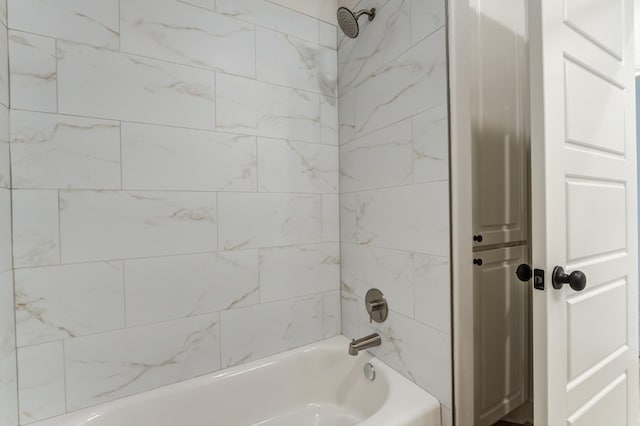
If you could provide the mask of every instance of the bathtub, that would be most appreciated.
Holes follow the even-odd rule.
[[[440,426],[440,406],[435,398],[369,354],[363,353],[356,357],[347,355],[348,339],[340,336],[239,366],[76,412],[32,424],[38,426],[305,426],[345,426],[349,425],[378,426]],[[364,369],[369,362],[375,371],[375,378],[372,382],[365,376]]]

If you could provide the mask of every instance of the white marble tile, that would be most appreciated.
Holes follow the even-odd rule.
[[[218,193],[220,250],[230,250],[314,243],[321,241],[321,197],[317,195],[309,195],[238,193]]]
[[[174,192],[155,191],[151,192],[79,191],[60,191],[60,218],[62,249],[62,258],[65,263],[153,256],[212,251],[217,249],[216,193]]]
[[[440,257],[413,253],[414,269],[414,275],[415,295],[414,299],[415,307],[415,319],[423,323],[446,333],[451,333],[451,295],[450,266],[448,257]]]
[[[53,114],[13,110],[11,114],[11,140],[13,184],[15,188],[53,188],[111,189],[120,188],[120,126],[119,122]]]
[[[19,397],[20,415],[20,424],[26,424],[65,413],[65,388],[63,346],[63,342],[54,342],[46,344],[26,347],[18,350]]]
[[[445,5],[445,0],[410,0],[411,4],[411,27],[412,43],[415,44],[445,25],[446,16]]]
[[[125,261],[125,277],[127,320],[127,326],[144,324],[214,312],[259,303],[258,258],[258,251],[239,251],[223,253],[210,253]]]
[[[321,244],[287,247],[260,249],[260,302],[267,302],[294,298],[339,289],[340,275],[340,248],[338,243],[325,243]]]
[[[36,190],[12,190],[13,221],[13,250],[14,264],[16,268],[22,267],[60,264],[60,247],[58,209],[58,191]]]
[[[357,224],[356,220],[358,215],[357,208],[357,193],[350,193],[348,194],[340,194],[339,199],[339,215],[340,237],[340,241],[345,242],[357,242]]]
[[[348,338],[351,339],[362,337],[359,332],[359,304],[364,302],[364,300],[357,298],[351,289],[341,282],[340,306],[341,304],[341,333]]]
[[[223,131],[269,137],[310,142],[320,142],[321,136],[319,95],[257,81],[220,74],[216,74],[216,129]]]
[[[119,0],[94,0],[90,2],[83,0],[58,0],[53,2],[48,0],[8,0],[8,7],[10,11],[10,28],[65,40],[71,40],[102,47],[118,48],[118,39],[119,17],[118,12]]]
[[[58,42],[58,96],[59,112],[67,114],[105,118],[204,129],[213,129],[215,112],[214,91],[214,73],[209,71],[99,48],[65,42]]]
[[[318,43],[319,33],[319,21],[313,18],[267,1],[263,0],[216,0],[216,12],[267,28],[288,34],[316,43]]]
[[[360,309],[360,333],[364,335],[376,331],[382,336],[382,346],[370,350],[374,355],[433,395],[443,404],[450,407],[452,399],[452,391],[451,340],[449,335],[405,317],[392,311],[384,323],[370,323],[364,305]]]
[[[0,104],[9,107],[9,88],[10,80],[9,82],[8,50],[8,33],[6,29],[7,28],[0,24]]]
[[[12,257],[12,240],[11,235],[12,229],[11,212],[12,210],[11,195],[10,189],[0,188],[0,235],[5,236],[0,239],[0,272],[4,272],[13,268]]]
[[[257,79],[271,83],[303,90],[309,91],[327,96],[337,97],[337,58],[334,50],[279,32],[257,27],[256,32],[256,73]]]
[[[0,188],[11,188],[11,182],[10,155],[9,146],[9,110],[5,105],[0,105]]]
[[[251,77],[255,77],[255,27],[250,24],[172,0],[128,0],[121,2],[120,50],[122,51],[227,73]]]
[[[11,270],[0,272],[0,390],[0,399],[2,407],[0,411],[0,425],[5,426],[16,426],[18,423],[18,407],[16,357],[14,313],[13,304],[13,274]]]
[[[446,47],[445,30],[441,29],[435,33],[407,51],[390,64],[370,75],[354,88],[355,94],[355,125],[357,134],[362,135],[446,102],[447,90]]]
[[[259,191],[264,192],[293,192],[316,193],[337,193],[339,184],[338,167],[338,147],[319,144],[274,139],[258,138],[258,161]]]
[[[339,215],[340,211],[339,202],[339,194],[322,194],[322,240],[328,242],[336,242],[340,240],[340,230]]]
[[[7,27],[7,0],[0,0],[0,24],[5,25],[3,26]]]
[[[17,343],[19,347],[43,343],[107,331],[124,327],[124,304],[123,273],[121,261],[109,263],[95,263],[19,269],[15,271],[16,315]]]
[[[343,259],[341,271],[341,281],[348,287],[360,298],[364,298],[368,290],[376,287],[383,292],[389,303],[389,308],[409,317],[413,317],[414,309],[413,263],[411,253],[403,251],[377,248],[344,243],[341,246],[341,258]]]
[[[178,1],[195,6],[196,6],[213,11],[215,11],[215,1],[217,0],[178,0]]]
[[[413,117],[413,153],[414,161],[413,166],[414,182],[428,182],[448,179],[449,163],[448,122],[446,105],[441,105]]]
[[[355,130],[355,91],[352,90],[344,94],[340,93],[338,104],[339,106],[339,143],[342,144],[346,143],[354,138],[356,133]]]
[[[129,189],[213,191],[257,191],[256,151],[256,137],[170,127],[129,123],[122,123],[122,168],[123,188]]]
[[[267,356],[323,339],[323,304],[322,295],[269,303],[221,312],[222,346],[222,367],[229,367]]]
[[[324,326],[323,324],[324,333],[323,338],[328,338],[336,336],[341,334],[341,311],[340,290],[336,290],[324,294]]]
[[[448,211],[449,199],[449,190],[448,181],[400,187],[357,193],[357,208],[356,225],[357,241],[361,244],[367,244],[379,247],[392,248],[442,256],[449,256],[449,215]]]
[[[38,111],[57,112],[57,71],[55,39],[17,31],[10,30],[9,35],[10,81],[11,101],[11,107],[17,109],[24,109]]]
[[[335,25],[324,22],[319,22],[319,43],[323,46],[336,50],[337,48],[337,29]]]
[[[196,317],[78,338],[65,342],[65,355],[67,402],[67,410],[74,410],[184,380],[220,369],[219,324],[218,314],[209,314]]]
[[[369,23],[362,17],[360,21],[361,33],[358,38],[344,41],[338,51],[339,73],[340,77],[339,82],[340,92],[346,92],[390,62],[411,47],[410,6],[410,0],[392,0],[381,7],[377,6],[375,21]]]
[[[338,98],[322,96],[320,100],[321,124],[321,143],[329,145],[339,145],[339,123],[338,102]]]
[[[340,191],[348,192],[403,185],[412,183],[413,157],[411,120],[404,120],[340,146]]]

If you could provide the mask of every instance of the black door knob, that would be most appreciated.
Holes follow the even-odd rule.
[[[563,267],[557,265],[554,269],[552,276],[552,284],[555,289],[561,289],[565,284],[569,284],[572,289],[576,291],[582,291],[586,286],[587,280],[586,276],[583,272],[579,271],[574,271],[570,274],[566,274]]]
[[[516,274],[519,280],[523,282],[527,282],[531,279],[533,274],[532,271],[531,267],[527,264],[520,264],[516,270]]]

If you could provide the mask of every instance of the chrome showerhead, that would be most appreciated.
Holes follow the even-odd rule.
[[[367,15],[370,22],[375,18],[376,9],[374,8],[367,10],[361,10],[355,13],[346,7],[340,7],[337,12],[337,20],[341,29],[347,37],[356,38],[359,34],[359,28],[358,19],[363,15]]]

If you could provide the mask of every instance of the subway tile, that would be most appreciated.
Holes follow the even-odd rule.
[[[221,131],[310,142],[320,142],[321,136],[319,95],[289,88],[217,73],[216,78],[216,129]]]
[[[449,227],[448,198],[449,190],[448,181],[391,188],[357,193],[356,208],[356,235],[358,243],[387,248],[412,251],[420,253],[444,256],[449,256]]]
[[[450,305],[451,295],[450,266],[449,257],[432,256],[415,253],[413,254],[415,295],[415,319],[423,323],[446,333],[451,333],[451,309]]]
[[[440,29],[436,33],[420,42],[388,65],[365,78],[354,90],[356,108],[355,122],[356,134],[362,135],[409,117],[415,114],[446,102],[447,86],[445,29]]]
[[[10,30],[9,37],[11,107],[15,109],[23,109],[35,111],[57,112],[57,80],[56,43],[55,39],[17,31]]]
[[[41,345],[25,347],[18,350],[19,401],[20,413],[20,424],[25,424],[55,416],[65,414],[65,388],[63,346],[63,342],[54,342]]]
[[[445,25],[446,16],[444,0],[410,0],[411,4],[411,27],[412,43],[415,44]]]
[[[0,273],[13,269],[12,256],[12,240],[11,236],[12,230],[12,223],[11,216],[12,212],[11,191],[8,189],[0,188],[0,235],[4,236],[0,240]]]
[[[129,326],[175,319],[250,305],[258,303],[259,299],[258,264],[258,252],[249,250],[235,252],[199,254],[125,261],[127,325]]]
[[[119,17],[118,10],[119,0],[94,0],[90,2],[83,0],[59,0],[52,2],[48,0],[8,0],[8,7],[10,11],[10,28],[60,39],[74,41],[114,49],[118,49],[118,39]]]
[[[338,243],[325,243],[321,244],[287,247],[260,249],[260,302],[267,302],[281,300],[310,295],[333,290],[338,290],[338,285],[340,278],[340,251]]]
[[[278,32],[259,27],[256,30],[256,71],[258,79],[264,81],[280,85],[313,92],[327,96],[337,96],[337,58],[334,50]]]
[[[320,21],[319,24],[319,41],[320,45],[336,50],[337,48],[337,29],[335,25]]]
[[[449,169],[448,119],[446,105],[441,105],[413,117],[413,171],[415,183],[424,182],[429,182],[448,179]]]
[[[392,311],[384,323],[369,323],[368,315],[363,305],[360,309],[360,333],[364,335],[373,332],[378,332],[382,338],[382,346],[370,350],[375,356],[412,381],[436,397],[444,405],[450,408],[452,400],[452,384],[451,346],[450,335],[424,325]]]
[[[127,189],[148,190],[236,191],[255,191],[257,187],[256,152],[256,137],[188,129],[129,123],[122,123],[122,169],[123,187]]]
[[[0,273],[0,336],[4,336],[0,339],[0,399],[3,407],[0,411],[0,425],[7,426],[14,426],[18,424],[18,405],[16,359],[15,336],[14,310],[13,305],[14,296],[13,291],[13,272],[9,270]]]
[[[67,400],[67,410],[75,410],[184,380],[215,371],[220,368],[220,347],[219,318],[218,313],[189,318],[72,339],[65,343],[65,357]]]
[[[338,51],[338,64],[340,75],[340,92],[346,92],[389,63],[399,55],[411,47],[410,6],[410,0],[394,0],[386,3],[382,6],[376,5],[376,16],[373,22],[366,22],[364,18],[360,19],[361,33],[358,38],[345,40]]]
[[[112,191],[61,191],[60,200],[60,221],[62,240],[62,258],[65,263],[156,256],[213,251],[217,249],[216,193],[172,192],[155,191],[151,192],[133,191],[116,192]]]
[[[107,331],[124,327],[124,299],[122,266],[120,262],[95,263],[19,269],[15,271],[17,343],[19,347],[43,343]]]
[[[404,120],[340,146],[340,189],[344,192],[358,191],[393,186],[406,185],[412,183],[413,156],[411,120]]]
[[[322,194],[322,239],[326,242],[336,242],[340,240],[340,225],[339,216],[340,212],[339,201],[339,194]]]
[[[338,148],[334,146],[270,139],[258,138],[258,161],[259,191],[264,192],[294,192],[317,193],[338,193]]]
[[[60,263],[60,250],[58,204],[58,191],[36,190],[12,190],[13,231],[13,250],[14,264],[16,268],[32,266],[53,265]]]
[[[323,326],[322,295],[314,296],[262,304],[221,312],[222,343],[222,367],[230,367],[323,339]]]
[[[376,288],[382,291],[387,299],[390,309],[409,317],[413,317],[414,307],[413,259],[410,252],[377,248],[347,243],[342,243],[341,248],[342,267],[340,280],[360,298],[364,298],[368,290]]]
[[[216,0],[216,12],[221,14],[287,34],[291,35],[316,43],[319,41],[319,20],[264,0]]]
[[[121,175],[120,170],[120,127],[119,122],[54,114],[13,110],[11,114],[11,139],[13,183],[15,188],[50,188],[111,189],[120,188]]]
[[[321,143],[329,145],[339,145],[339,125],[338,102],[337,98],[324,96],[320,98],[321,124]]]
[[[255,77],[255,26],[247,23],[172,0],[129,0],[121,3],[120,47],[122,51],[227,73],[251,77]]]
[[[214,73],[200,69],[103,49],[67,42],[58,42],[58,84],[59,112],[73,115],[90,116],[111,119],[177,126],[202,129],[213,129],[215,112],[214,91]]]
[[[321,199],[319,195],[285,194],[219,193],[218,197],[219,205],[219,216],[220,246],[221,250],[230,250],[280,246],[321,242]]]
[[[341,334],[341,315],[340,292],[339,290],[324,293],[324,321],[323,319],[324,338],[330,338]]]
[[[0,188],[11,188],[11,182],[10,153],[9,146],[9,109],[5,106],[0,104]]]

